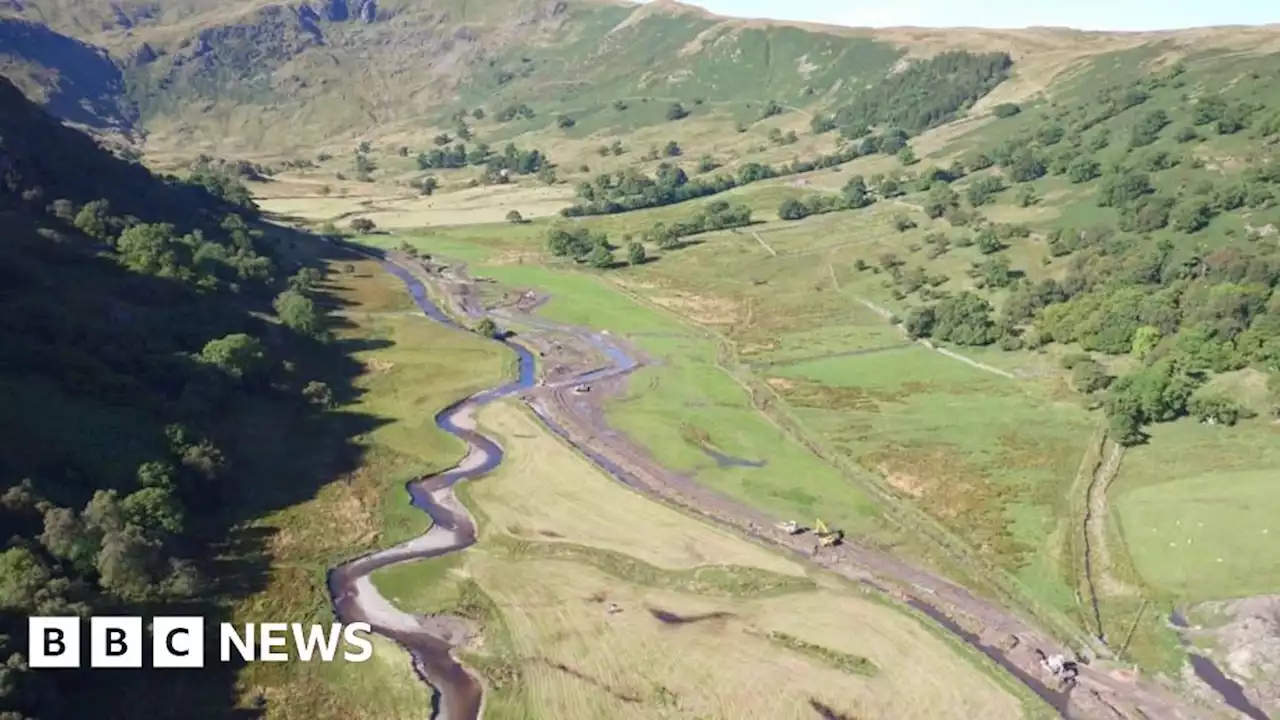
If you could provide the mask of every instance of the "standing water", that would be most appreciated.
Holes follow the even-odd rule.
[[[1254,720],[1272,720],[1269,716],[1250,701],[1241,685],[1228,677],[1213,661],[1202,655],[1192,652],[1188,649],[1188,658],[1194,672],[1200,679],[1222,698],[1227,705]],[[1181,631],[1189,628],[1186,618],[1180,610],[1174,609],[1169,618],[1171,624]],[[1180,631],[1179,640],[1184,648],[1193,648]]]

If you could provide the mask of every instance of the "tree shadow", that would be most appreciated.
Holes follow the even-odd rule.
[[[814,710],[822,720],[857,720],[856,717],[840,713],[829,706],[811,697],[808,702],[810,708]]]
[[[734,617],[734,613],[723,611],[717,611],[692,615],[682,615],[657,608],[648,608],[650,615],[665,625],[680,625],[693,624],[706,621],[725,619]]]

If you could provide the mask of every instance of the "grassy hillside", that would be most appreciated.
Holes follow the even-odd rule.
[[[484,110],[468,121],[485,126],[489,142],[550,128],[565,114],[577,121],[569,136],[623,132],[668,123],[671,102],[685,106],[684,125],[712,124],[719,132],[781,113],[796,112],[799,128],[826,124],[938,123],[960,115],[994,89],[1001,99],[1016,99],[1047,87],[1057,75],[1098,54],[1163,41],[1160,35],[1113,36],[1062,31],[875,31],[730,20],[672,2],[637,5],[589,0],[516,0],[480,5],[457,0],[414,2],[337,0],[316,8],[247,0],[228,4],[186,0],[159,8],[151,3],[72,3],[38,0],[0,9],[0,16],[38,23],[57,34],[11,48],[5,73],[33,89],[55,87],[53,77],[76,78],[82,96],[113,98],[150,133],[151,148],[304,156],[326,141],[402,137],[417,149],[436,132],[452,129],[454,112]],[[945,52],[1007,53],[1014,61],[1010,80],[1001,74],[914,118],[878,116],[867,107],[890,88],[872,90],[888,74],[911,79],[913,62]],[[116,68],[91,83],[82,61],[52,51],[69,37],[108,50]],[[1204,33],[1175,43],[1206,48],[1259,48],[1258,34]],[[507,119],[502,111],[523,105],[533,111]],[[53,108],[65,116],[73,110],[64,103]]]

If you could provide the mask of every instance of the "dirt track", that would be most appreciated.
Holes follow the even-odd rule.
[[[526,292],[487,310],[502,326],[520,328],[518,341],[540,355],[543,370],[558,370],[553,378],[543,377],[544,385],[523,393],[522,398],[550,427],[619,480],[656,499],[667,502],[807,559],[812,563],[882,591],[926,615],[979,650],[1067,718],[1143,718],[1175,720],[1218,717],[1216,713],[1153,682],[1134,677],[1131,673],[1081,665],[1078,684],[1065,694],[1046,686],[1036,650],[1072,656],[1071,651],[1012,612],[978,597],[958,585],[851,540],[837,547],[818,550],[811,535],[792,536],[774,528],[776,518],[703,487],[690,478],[662,467],[641,446],[606,424],[604,402],[624,390],[629,373],[645,363],[621,338],[549,322],[531,314],[545,299]],[[394,257],[446,295],[454,311],[473,319],[485,315],[476,288],[460,265],[441,272],[404,257]],[[635,357],[639,363],[620,368],[608,358]],[[579,394],[572,389],[577,383],[590,382],[591,391]]]

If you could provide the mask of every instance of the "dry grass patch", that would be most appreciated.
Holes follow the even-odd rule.
[[[882,467],[880,470],[883,475],[890,486],[917,499],[921,498],[924,494],[924,487],[922,482],[917,478],[908,474],[892,472]]]
[[[913,620],[889,608],[864,600],[822,591],[758,600],[711,599],[681,592],[636,586],[579,565],[553,561],[511,563],[484,556],[471,563],[471,572],[500,608],[513,641],[513,653],[524,668],[530,711],[538,717],[647,719],[668,715],[776,719],[813,717],[812,700],[854,717],[905,720],[942,717],[1016,718],[1022,715],[1019,702]],[[777,632],[833,656],[865,658],[873,676],[838,670],[817,654],[780,647],[767,636]],[[621,612],[606,611],[614,603]]]
[[[515,210],[525,218],[552,217],[572,202],[573,190],[565,186],[510,185],[482,187],[426,196],[422,196],[414,192],[379,190],[374,194],[342,196],[321,196],[318,184],[312,194],[276,196],[264,191],[257,199],[260,206],[268,212],[312,222],[347,220],[357,217],[369,218],[382,228],[391,229],[417,228],[436,225],[462,225],[502,223],[510,211]],[[365,184],[365,188],[377,187]]]
[[[486,260],[485,264],[494,266],[513,265],[535,264],[544,258],[544,252],[530,250],[526,251],[514,250],[502,252]]]
[[[376,373],[383,373],[395,368],[395,363],[390,362],[377,359],[378,358],[370,358],[365,364],[367,372]]]
[[[796,407],[854,412],[878,413],[882,404],[901,404],[914,395],[926,394],[938,389],[929,383],[918,381],[906,381],[896,388],[889,390],[858,386],[833,386],[810,380],[771,378],[766,381],[777,390],[787,403]]]
[[[1032,549],[1016,539],[1012,532],[1012,523],[1004,511],[1006,505],[1017,499],[1018,487],[994,483],[971,464],[961,449],[942,444],[907,447],[890,444],[858,459],[861,465],[880,474],[896,487],[917,498],[919,506],[954,532],[966,538],[981,555],[1004,564],[1015,564]]]
[[[679,291],[666,291],[671,294],[649,296],[648,300],[666,309],[671,310],[700,324],[707,325],[732,325],[739,320],[739,305],[729,299],[708,297]]]
[[[484,427],[500,436],[507,453],[506,462],[491,476],[471,487],[471,495],[490,520],[491,528],[542,541],[551,539],[621,552],[665,569],[680,569],[717,564],[755,567],[789,575],[803,575],[802,566],[728,533],[700,523],[676,511],[653,502],[621,486],[550,434],[522,407],[513,403],[500,403],[483,408],[478,418]]]
[[[409,310],[415,306],[403,283],[383,270],[379,262],[370,258],[344,262],[330,262],[328,274],[321,288],[340,298],[340,309],[362,313],[382,313]],[[349,265],[351,272],[346,271]]]
[[[374,652],[370,662],[357,664],[339,660],[331,664],[298,665],[294,664],[271,666],[283,669],[287,681],[258,684],[258,671],[246,670],[238,686],[246,697],[261,696],[266,702],[269,717],[291,720],[340,717],[352,720],[420,720],[431,704],[431,691],[415,676],[409,654],[390,641],[373,636]],[[308,680],[312,674],[325,681],[319,684]],[[250,668],[261,668],[265,665],[255,665]],[[360,688],[356,694],[352,688]]]

